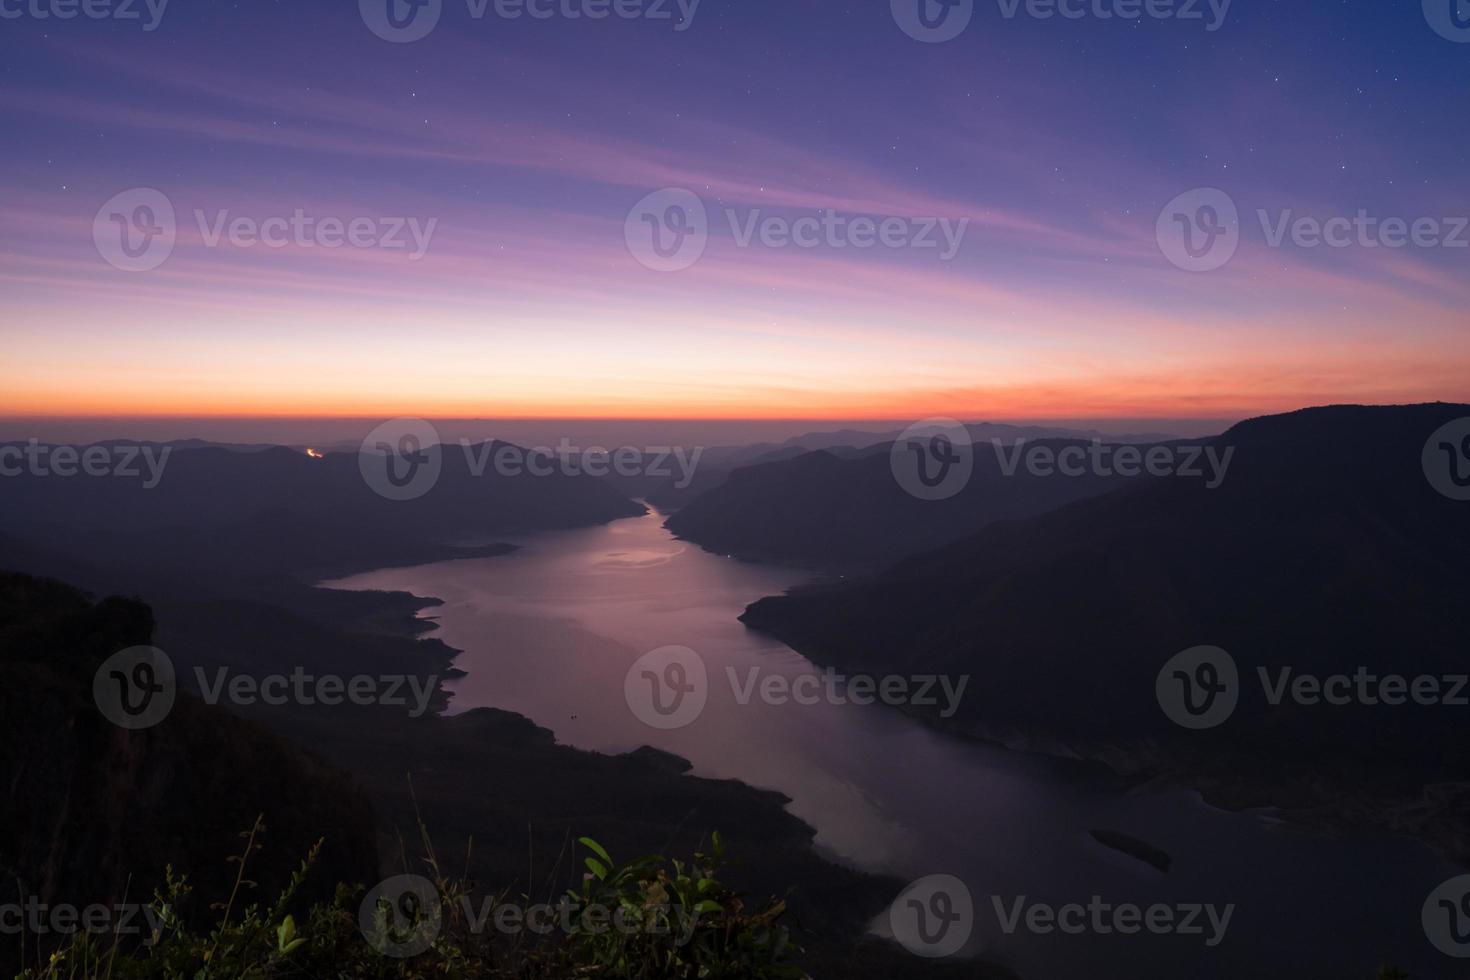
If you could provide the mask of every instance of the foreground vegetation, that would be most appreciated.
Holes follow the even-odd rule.
[[[209,926],[190,925],[191,888],[171,871],[150,904],[157,927],[145,937],[77,934],[57,949],[30,951],[40,962],[22,969],[16,980],[212,980],[325,977],[382,980],[497,980],[504,977],[520,980],[805,980],[807,974],[796,962],[801,953],[784,923],[786,903],[772,900],[753,911],[717,877],[727,860],[718,833],[708,853],[696,852],[688,863],[654,855],[619,864],[595,840],[581,838],[586,870],[580,885],[553,900],[571,927],[543,931],[497,926],[507,908],[526,909],[532,898],[479,894],[471,882],[446,876],[425,837],[424,890],[406,903],[401,896],[378,897],[363,886],[338,885],[334,899],[292,913],[318,854],[315,847],[279,895],[268,903],[249,900],[248,864],[264,828],[258,820],[236,858],[236,885],[227,902],[209,908]],[[603,911],[617,913],[625,928],[609,928]]]

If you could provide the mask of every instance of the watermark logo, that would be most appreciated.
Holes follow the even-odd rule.
[[[393,501],[405,501],[420,498],[435,486],[442,472],[443,450],[437,430],[427,420],[416,418],[396,418],[383,423],[370,432],[361,445],[358,458],[360,472],[367,485],[378,495]]]
[[[692,191],[681,188],[665,188],[646,195],[630,211],[625,221],[624,232],[625,243],[631,255],[645,267],[657,272],[674,272],[689,268],[702,257],[708,243],[709,233],[708,215],[702,200]]]
[[[953,955],[961,950],[969,940],[974,926],[974,905],[970,891],[962,880],[949,874],[933,874],[917,880],[907,887],[889,907],[889,926],[895,940],[911,953],[925,958],[939,958]]]
[[[290,673],[255,675],[234,673],[227,667],[218,667],[211,674],[197,665],[193,670],[193,680],[204,703],[213,706],[223,703],[244,707],[260,704],[277,707],[293,704],[306,707],[343,705],[405,707],[411,717],[420,717],[430,709],[439,678],[405,674],[358,675],[314,674],[297,665]],[[105,660],[94,676],[93,691],[98,708],[108,720],[125,729],[143,729],[159,724],[171,711],[177,698],[177,676],[171,660],[162,650],[147,645],[125,649]]]
[[[105,660],[94,675],[93,688],[94,701],[104,717],[120,728],[131,730],[147,729],[160,723],[168,716],[175,704],[177,689],[174,667],[166,652],[151,646],[134,646],[118,652]]]
[[[373,34],[386,41],[393,43],[409,43],[422,39],[434,30],[442,14],[443,0],[359,0],[359,12],[364,23]]]
[[[113,267],[127,272],[146,272],[157,268],[169,258],[175,246],[177,234],[175,210],[169,198],[154,188],[133,188],[116,194],[100,207],[93,222],[93,242],[100,256]]]
[[[1425,443],[1421,457],[1422,468],[1429,483],[1437,492],[1450,499],[1461,501],[1470,500],[1470,416],[1449,422],[1437,429]]]
[[[709,692],[708,674],[704,661],[694,650],[684,646],[670,645],[650,651],[636,660],[625,675],[624,694],[627,705],[638,719],[653,728],[661,730],[680,729],[693,723],[702,713],[707,703]]]
[[[1411,247],[1421,249],[1470,249],[1470,216],[1381,216],[1360,208],[1353,215],[1339,214],[1323,217],[1301,214],[1290,208],[1273,211],[1257,208],[1254,213],[1263,243],[1269,248],[1395,250]],[[1211,187],[1189,191],[1170,202],[1161,212],[1155,229],[1159,247],[1171,263],[1188,272],[1211,272],[1223,267],[1236,255],[1243,231],[1236,203],[1227,193]]]
[[[241,249],[270,248],[380,249],[406,252],[410,261],[420,260],[427,252],[438,224],[438,218],[314,215],[299,207],[289,213],[256,218],[221,209],[210,212],[196,208],[191,212],[202,246],[213,249],[225,246]],[[102,258],[114,267],[131,272],[152,271],[168,260],[176,246],[178,230],[177,215],[171,200],[161,192],[150,188],[134,188],[114,196],[94,216],[93,242]]]
[[[723,676],[735,704],[743,708],[755,701],[771,706],[857,705],[864,706],[880,703],[895,707],[909,706],[936,710],[941,718],[952,718],[958,711],[971,677],[933,674],[895,675],[841,674],[831,667],[820,672],[803,671],[791,676],[753,666],[743,669],[726,665]],[[624,697],[635,716],[651,727],[663,730],[685,727],[702,714],[715,685],[701,656],[687,647],[669,645],[637,659],[625,676]]]
[[[1238,210],[1234,201],[1226,192],[1215,188],[1200,188],[1178,195],[1161,210],[1156,223],[1156,240],[1163,254],[1175,267],[1192,272],[1208,272],[1221,268],[1233,258],[1239,246],[1241,233]]]
[[[402,959],[416,956],[432,946],[442,927],[441,897],[435,885],[426,878],[411,873],[386,878],[366,894],[359,908],[359,925],[361,933],[374,950],[387,957]]]
[[[492,473],[508,479],[541,478],[556,476],[601,478],[613,475],[629,478],[640,476],[671,479],[675,488],[687,488],[694,478],[705,447],[667,446],[622,446],[611,450],[601,446],[581,447],[563,436],[555,446],[539,446],[528,449],[490,439],[476,443],[463,437],[458,440],[469,476],[481,479]],[[417,499],[433,488],[442,472],[443,457],[451,448],[440,444],[435,428],[424,419],[392,419],[371,432],[359,449],[359,465],[364,479],[374,491],[391,500]]]
[[[961,492],[971,479],[974,463],[973,445],[968,430],[962,422],[948,418],[929,418],[915,423],[901,434],[890,449],[890,467],[896,481],[909,494],[921,500],[936,501],[947,499]]]
[[[890,0],[891,13],[895,22],[909,37],[924,43],[940,43],[951,40],[963,33],[971,21],[974,11],[974,0]]]
[[[1470,958],[1470,875],[1460,875],[1444,882],[1426,897],[1421,913],[1421,920],[1427,939],[1444,955],[1456,958]]]
[[[1470,707],[1470,674],[1415,675],[1379,674],[1362,665],[1350,673],[1327,674],[1297,673],[1291,665],[1272,668],[1258,666],[1254,672],[1266,704],[1277,708],[1287,703],[1307,707],[1385,706]],[[1159,704],[1169,718],[1186,729],[1206,729],[1223,724],[1236,709],[1244,687],[1233,658],[1218,647],[1203,646],[1189,649],[1170,659],[1155,680]]]
[[[28,17],[37,20],[71,20],[80,15],[90,20],[140,21],[143,32],[151,32],[158,29],[170,0],[73,0],[0,0],[0,20],[15,20]]]
[[[940,261],[951,261],[959,252],[970,223],[970,218],[882,216],[843,213],[828,207],[796,216],[766,213],[760,208],[745,209],[725,208],[721,212],[735,248],[864,250],[872,248],[934,250]],[[706,249],[711,229],[708,210],[698,196],[685,189],[668,188],[644,197],[629,213],[625,222],[625,241],[635,260],[655,271],[682,271],[697,262]]]
[[[1422,0],[1425,18],[1433,30],[1441,36],[1455,43],[1470,43],[1470,0]]]
[[[1177,654],[1164,665],[1156,678],[1156,694],[1159,705],[1170,719],[1184,728],[1199,730],[1212,728],[1224,723],[1236,709],[1240,694],[1240,685],[1237,667],[1232,657],[1224,650],[1213,646],[1197,646]]]

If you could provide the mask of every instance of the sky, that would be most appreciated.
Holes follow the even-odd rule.
[[[1470,401],[1470,208],[1464,111],[1470,76],[1470,0],[1176,0],[1174,16],[1117,16],[1131,0],[1064,0],[1073,16],[1042,17],[1046,0],[965,0],[952,10],[930,0],[616,0],[516,0],[249,0],[85,0],[0,0],[0,417],[181,416],[815,419],[1231,419],[1331,402]],[[1359,218],[1336,246],[1314,243],[1308,223]],[[1420,230],[1397,246],[1387,218]]]

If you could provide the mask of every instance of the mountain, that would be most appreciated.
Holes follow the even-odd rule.
[[[1060,440],[1102,441],[1113,444],[1147,444],[1177,440],[1178,436],[1160,433],[1107,434],[1098,430],[1040,426],[1016,426],[1008,423],[964,423],[971,439],[974,443],[988,443],[996,439],[1008,445],[1017,441]],[[847,448],[859,449],[893,442],[903,434],[903,430],[871,431],[847,428],[838,430],[807,433],[787,440],[779,448],[797,448],[809,450]]]
[[[895,476],[887,444],[842,451],[814,451],[783,460],[740,467],[673,514],[666,523],[671,531],[712,551],[744,557],[827,567],[884,564],[956,541],[995,521],[1025,518],[1127,484],[1129,478],[1097,472],[1072,477],[1035,475],[1028,466],[1018,465],[1008,474],[1016,443],[974,442],[974,471],[962,491],[945,500],[929,501],[908,493]],[[1095,443],[1077,440],[1042,440],[1022,443],[1025,452],[1058,453],[1070,447],[1089,449]]]
[[[725,483],[732,471],[746,466],[795,458],[809,451],[798,446],[777,447],[761,444],[759,452],[737,452],[719,453],[712,450],[704,455],[700,465],[688,481],[664,479],[635,495],[666,512],[680,509],[707,491]]]
[[[643,498],[667,512],[682,508],[706,491],[724,484],[731,472],[741,467],[796,458],[808,452],[824,450],[842,458],[868,454],[876,448],[884,449],[904,433],[897,430],[873,431],[849,429],[808,433],[788,439],[782,443],[761,443],[735,447],[712,447],[701,452],[700,464],[691,481],[641,479],[635,484],[625,481],[613,481],[621,491],[636,499]],[[965,426],[973,443],[989,445],[996,440],[1009,446],[1019,440],[1059,439],[1106,442],[1112,444],[1142,444],[1169,441],[1178,437],[1160,434],[1109,435],[1097,431],[973,422]]]
[[[226,859],[242,850],[239,835],[264,816],[265,845],[251,863],[251,875],[270,895],[282,886],[319,838],[325,839],[318,864],[322,875],[307,892],[325,898],[334,881],[372,880],[378,866],[372,805],[344,774],[256,725],[182,695],[166,719],[153,728],[128,732],[106,720],[93,698],[93,677],[102,661],[123,648],[152,643],[153,613],[142,603],[118,597],[95,602],[73,588],[54,581],[0,571],[0,881],[9,895],[80,904],[149,898],[169,865],[190,875],[200,911],[227,897],[237,871]]]
[[[1399,407],[1327,407],[1242,422],[1212,441],[1219,450],[1234,448],[1233,465],[1217,490],[1176,477],[1146,480],[1024,520],[1001,522],[860,582],[800,590],[752,604],[743,618],[747,625],[773,633],[816,661],[849,671],[969,673],[974,680],[951,727],[977,734],[1021,733],[1145,772],[1181,768],[1239,801],[1312,804],[1315,784],[1359,782],[1379,796],[1394,792],[1415,799],[1429,784],[1470,778],[1470,751],[1463,741],[1463,707],[1270,703],[1259,673],[1328,676],[1359,671],[1415,677],[1465,674],[1463,614],[1470,589],[1470,505],[1434,490],[1420,460],[1428,439],[1443,423],[1470,416],[1470,405],[1431,404]],[[1167,720],[1156,694],[1157,677],[1170,657],[1201,644],[1225,649],[1239,668],[1239,706],[1224,725],[1190,732]]]
[[[522,451],[501,442],[468,447],[443,446],[441,471],[419,497],[399,500],[383,496],[365,479],[357,453],[327,453],[318,458],[281,447],[249,452],[143,443],[129,465],[136,477],[64,475],[19,465],[17,474],[0,479],[0,532],[92,564],[157,572],[167,568],[239,574],[308,570],[330,571],[374,561],[425,561],[445,556],[445,545],[523,531],[584,526],[645,512],[599,479],[554,471],[540,477],[526,470],[497,473],[495,453]],[[98,444],[118,461],[113,444]]]

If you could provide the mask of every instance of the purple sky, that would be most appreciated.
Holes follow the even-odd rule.
[[[907,3],[701,0],[688,20],[581,16],[599,0],[558,0],[549,17],[509,19],[461,0],[442,0],[436,27],[419,41],[390,44],[368,27],[389,3],[174,1],[132,19],[53,16],[68,0],[1,0],[0,347],[9,366],[0,401],[3,416],[542,416],[786,418],[1232,418],[1330,401],[1470,400],[1470,248],[1455,247],[1457,217],[1470,213],[1463,104],[1470,91],[1470,45],[1438,1],[1238,0],[1199,19],[1098,17],[1129,0],[1090,0],[1079,19],[1005,16],[1009,0],[979,1],[963,34],[926,44],[901,30]],[[1211,272],[1177,268],[1157,230],[1165,204],[1200,188],[1219,188],[1238,209],[1239,250]],[[174,211],[172,252],[147,272],[118,267],[101,239],[137,217],[139,187],[158,192]],[[661,191],[646,208],[660,222],[671,192],[698,199],[700,258],[675,272],[649,269],[640,202]],[[1269,238],[1281,220],[1355,218],[1372,220],[1337,247]],[[801,248],[764,235],[830,214],[843,231]],[[284,228],[299,213],[309,226],[278,248],[253,240],[250,228]],[[1388,248],[1382,219],[1421,222],[1422,241]],[[894,222],[895,244],[859,247],[859,221]],[[334,247],[326,218],[361,225],[362,240]],[[1203,221],[1197,194],[1170,210]]]

